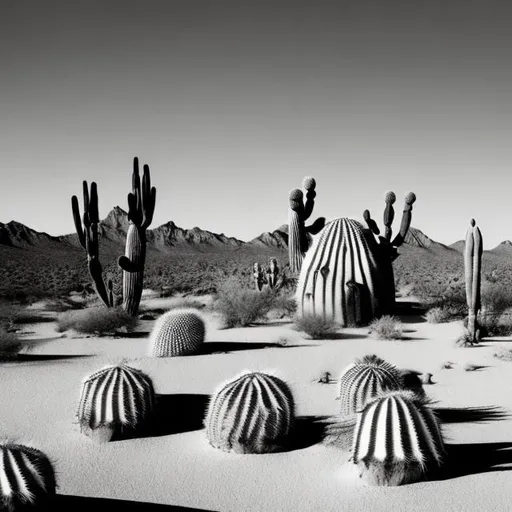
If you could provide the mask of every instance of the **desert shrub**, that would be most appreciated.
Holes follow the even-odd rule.
[[[265,316],[273,307],[276,295],[272,291],[268,290],[258,291],[242,286],[237,279],[229,278],[218,286],[214,309],[222,315],[227,328],[242,326],[246,326],[265,317]]]
[[[6,333],[14,329],[14,325],[16,322],[17,317],[21,314],[22,309],[19,305],[14,303],[11,301],[3,299],[4,300],[0,300],[0,326]]]
[[[15,358],[20,351],[24,347],[24,343],[20,340],[18,334],[13,332],[9,332],[4,326],[0,325],[0,361],[9,360]]]
[[[137,319],[131,316],[120,308],[106,308],[102,306],[84,310],[72,311],[66,312],[59,316],[57,324],[57,331],[62,332],[71,329],[84,334],[107,334],[112,333],[121,328],[125,328],[129,330],[133,329],[137,323]]]
[[[385,315],[372,321],[369,326],[369,332],[376,338],[388,340],[395,340],[402,339],[403,335],[403,329],[402,322],[396,317],[388,315]]]
[[[297,305],[295,298],[289,296],[282,293],[277,293],[273,303],[272,310],[276,312],[277,315],[282,318],[292,316],[296,313]]]
[[[333,320],[325,318],[321,316],[309,315],[305,315],[300,317],[296,317],[294,321],[296,331],[297,330],[303,332],[308,335],[312,339],[326,339],[341,329],[340,325]]]
[[[64,311],[83,309],[85,308],[87,304],[86,300],[74,300],[70,298],[64,297],[66,298],[59,298],[53,299],[47,302],[45,306],[45,311],[58,312],[66,312]]]
[[[425,316],[428,323],[435,324],[448,322],[452,320],[452,316],[448,307],[444,306],[437,306],[428,310]]]

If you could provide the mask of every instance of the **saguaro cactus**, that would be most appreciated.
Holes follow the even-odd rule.
[[[380,269],[383,291],[388,292],[382,295],[382,300],[383,312],[390,312],[395,302],[395,286],[392,262],[399,256],[398,249],[404,242],[411,223],[413,205],[416,200],[416,195],[412,192],[408,193],[405,198],[405,203],[401,222],[400,229],[396,236],[392,240],[392,225],[395,214],[393,205],[396,201],[396,196],[394,192],[390,191],[385,194],[385,208],[383,218],[383,222],[385,229],[384,236],[380,236],[380,231],[376,223],[371,217],[369,210],[364,211],[363,216],[371,232],[378,237],[379,243],[380,253],[379,257]]]
[[[293,189],[289,195],[289,229],[288,238],[289,258],[290,268],[292,272],[296,272],[300,271],[304,255],[308,249],[311,242],[310,234],[316,234],[322,229],[325,224],[325,217],[318,218],[311,226],[305,227],[305,221],[311,216],[314,206],[316,182],[314,178],[310,177],[305,177],[303,181],[303,187],[306,191],[306,201],[304,204],[303,193],[300,189]]]
[[[75,226],[80,244],[87,252],[88,267],[90,275],[93,280],[96,292],[104,304],[108,307],[113,306],[113,296],[112,281],[108,280],[108,292],[103,277],[103,272],[99,257],[98,229],[99,219],[98,196],[96,183],[92,181],[89,194],[87,181],[83,181],[84,214],[82,220],[80,214],[78,199],[75,195],[71,198],[73,217]]]
[[[358,323],[366,324],[377,314],[379,306],[377,294],[379,282],[378,263],[362,225],[355,220],[342,218],[329,222],[313,242],[305,257],[299,278],[296,295],[299,316],[321,316],[332,319],[345,327],[356,317]],[[353,287],[357,287],[356,294]],[[359,310],[355,314],[354,309]]]
[[[135,432],[144,426],[149,419],[154,407],[155,395],[151,380],[139,370],[130,367],[124,364],[111,366],[94,373],[84,381],[77,415],[81,428],[82,433],[99,442],[109,442],[114,435],[121,436],[128,432]]]
[[[480,335],[477,318],[479,310],[481,309],[481,270],[483,247],[482,235],[479,229],[476,225],[475,220],[471,219],[469,228],[466,234],[466,238],[464,258],[466,295],[468,310],[468,317],[467,330],[470,344],[478,343]]]
[[[225,385],[215,394],[210,403],[205,421],[207,438],[212,446],[227,452],[243,453],[264,453],[276,451],[282,448],[291,431],[294,419],[294,403],[292,395],[287,385],[281,380],[276,377],[262,373],[247,373]]]
[[[271,257],[269,261],[269,265],[267,271],[267,278],[268,286],[273,290],[276,286],[279,273],[279,268],[277,260],[275,257]]]
[[[402,381],[400,373],[396,367],[375,355],[367,355],[360,359],[357,359],[351,364],[344,369],[340,378],[340,390],[341,416],[350,416],[361,410],[369,401],[378,395],[387,391],[398,390],[402,388]]]
[[[395,486],[417,481],[423,478],[429,469],[442,463],[444,448],[439,422],[424,400],[411,391],[391,391],[370,401],[358,415],[354,434],[352,462],[358,466],[362,478],[370,485]]]
[[[0,510],[5,510],[11,512],[28,508],[37,507],[37,511],[44,508],[50,510],[50,501],[56,493],[56,483],[54,470],[48,458],[40,451],[27,446],[12,443],[0,444]]]
[[[266,281],[263,270],[262,269],[259,263],[255,262],[253,266],[253,280],[255,287],[256,291],[261,291]]]
[[[198,313],[192,309],[179,308],[170,311],[159,317],[154,326],[150,336],[150,345],[149,352],[151,357],[170,357],[181,356],[195,353],[199,351],[204,341],[206,329],[204,321]]]
[[[146,231],[152,221],[155,207],[156,193],[156,188],[151,186],[149,165],[144,165],[143,171],[142,184],[140,179],[138,158],[134,158],[134,168],[132,178],[132,192],[128,194],[128,219],[130,223],[127,235],[125,255],[120,257],[118,261],[119,265],[123,270],[123,307],[132,317],[137,314],[143,287],[143,275],[146,252]]]

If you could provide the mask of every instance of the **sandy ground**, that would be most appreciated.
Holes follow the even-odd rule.
[[[28,443],[44,451],[55,464],[60,494],[140,501],[220,511],[485,511],[510,511],[512,491],[512,417],[512,362],[501,361],[491,356],[497,347],[512,347],[512,339],[492,339],[475,348],[457,349],[452,341],[462,332],[460,323],[432,325],[418,320],[407,324],[406,341],[387,341],[370,338],[366,329],[344,329],[339,340],[309,341],[293,330],[291,323],[280,320],[242,329],[220,330],[218,319],[208,315],[208,338],[213,354],[162,359],[146,358],[147,339],[143,333],[140,338],[61,338],[36,346],[22,361],[0,364],[0,435],[11,440]],[[289,452],[261,455],[226,454],[209,446],[202,427],[207,401],[218,385],[245,370],[267,371],[284,379],[290,386],[296,401],[296,416],[314,419],[337,414],[337,386],[316,382],[325,370],[336,376],[356,357],[374,352],[398,367],[433,373],[434,384],[426,387],[427,394],[437,402],[436,407],[447,409],[443,429],[449,450],[448,470],[441,480],[412,484],[395,488],[374,488],[363,486],[343,451],[322,445],[306,426],[309,420],[303,420],[302,443]],[[146,372],[167,405],[169,421],[156,436],[98,445],[80,433],[75,416],[83,378],[106,365],[123,361]],[[51,323],[24,326],[32,340],[57,336]],[[475,372],[463,371],[465,362],[483,366]],[[166,307],[164,301],[148,297],[153,307]],[[152,321],[141,322],[141,332],[150,331]],[[440,369],[444,361],[455,362],[453,369]]]

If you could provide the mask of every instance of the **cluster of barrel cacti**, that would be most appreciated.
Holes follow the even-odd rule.
[[[302,192],[296,188],[290,194],[289,227],[289,256],[291,268],[300,272],[296,295],[299,316],[321,316],[335,321],[343,326],[367,325],[374,317],[391,312],[395,302],[395,287],[392,263],[398,255],[397,248],[404,243],[411,222],[412,206],[417,198],[413,193],[407,193],[400,229],[396,236],[392,239],[392,227],[396,197],[392,191],[385,194],[384,222],[385,230],[383,237],[367,209],[363,216],[369,228],[364,228],[362,224],[352,219],[340,218],[325,224],[324,220],[313,225],[313,229],[305,227],[304,223],[313,210],[316,184],[314,178],[305,178],[304,187],[307,191],[307,199],[304,205]],[[319,233],[314,239],[309,235]]]
[[[199,352],[205,340],[206,328],[204,319],[195,309],[178,308],[169,311],[158,318],[151,332],[149,339],[149,355],[153,357],[173,357],[194,354]]]
[[[143,288],[143,275],[146,253],[146,231],[152,221],[155,207],[156,195],[156,188],[151,186],[149,165],[144,165],[142,183],[140,176],[138,158],[134,158],[132,181],[132,192],[128,194],[128,213],[129,227],[127,235],[125,255],[120,257],[118,263],[123,272],[123,307],[127,313],[133,316],[137,315]],[[89,194],[88,183],[83,181],[84,213],[81,219],[77,195],[72,197],[72,209],[75,226],[80,243],[87,253],[89,271],[97,293],[104,304],[108,307],[114,306],[113,286],[111,279],[105,284],[102,267],[99,258],[99,245],[98,228],[100,220],[99,215],[97,184],[92,181]]]
[[[256,290],[259,291],[266,289],[274,290],[278,287],[279,279],[279,266],[276,258],[272,256],[269,260],[268,266],[264,268],[257,262],[254,263],[252,276],[254,285]]]
[[[470,345],[478,343],[480,336],[480,331],[478,323],[478,315],[481,308],[481,272],[483,248],[482,236],[480,230],[472,218],[466,236],[464,258],[466,296],[468,309],[467,326],[467,336],[464,337]]]

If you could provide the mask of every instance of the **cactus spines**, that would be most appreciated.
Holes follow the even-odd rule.
[[[89,376],[83,383],[81,396],[77,415],[82,433],[99,442],[108,442],[114,435],[119,436],[142,429],[149,420],[154,407],[155,395],[151,380],[139,370],[133,368],[125,364],[121,364],[102,369]]]
[[[96,292],[104,304],[108,307],[113,307],[113,294],[106,291],[112,289],[112,283],[110,280],[106,286],[103,276],[102,266],[99,259],[99,248],[98,233],[99,215],[97,186],[95,182],[91,182],[90,194],[87,181],[83,181],[83,191],[84,213],[81,219],[78,198],[74,195],[71,199],[73,218],[80,245],[86,250],[87,256],[89,273],[93,281]]]
[[[128,314],[135,316],[138,310],[142,293],[143,283],[143,275],[146,252],[146,231],[152,221],[155,207],[156,195],[156,188],[151,186],[149,165],[144,165],[142,183],[139,174],[139,162],[136,156],[133,165],[132,184],[132,192],[128,194],[128,219],[130,224],[128,230],[126,244],[125,255],[119,258],[118,263],[123,271],[123,307]]]
[[[375,318],[378,308],[376,293],[376,278],[377,262],[365,236],[362,225],[356,221],[342,218],[329,222],[318,237],[313,242],[305,257],[299,278],[296,295],[299,316],[322,316],[333,320],[346,327],[355,317],[364,320]],[[354,308],[358,303],[362,310],[354,314]],[[354,286],[359,297],[359,302],[354,294]]]
[[[269,264],[267,272],[267,278],[268,286],[273,290],[276,286],[279,273],[279,268],[277,260],[274,256],[269,260]]]
[[[253,280],[257,291],[261,291],[266,281],[265,278],[264,273],[259,263],[255,262],[253,266]]]
[[[396,367],[373,354],[356,360],[343,370],[340,380],[340,390],[341,412],[341,416],[350,416],[361,410],[368,402],[379,394],[387,391],[398,390],[402,388],[402,380],[399,372]]]
[[[150,356],[155,357],[171,357],[182,356],[197,353],[201,348],[205,339],[206,328],[203,318],[193,309],[180,308],[171,310],[159,317],[154,326],[149,339],[150,344],[149,351]]]
[[[55,472],[49,459],[40,451],[28,446],[11,443],[0,444],[0,509],[12,512],[30,507],[42,507],[50,504],[50,500],[54,497],[56,490]]]
[[[476,224],[474,219],[471,219],[469,228],[466,234],[466,238],[464,258],[466,295],[468,310],[468,320],[467,329],[469,337],[469,344],[476,344],[479,340],[479,331],[477,319],[478,313],[481,308],[481,270],[483,247],[482,236],[480,230]]]
[[[279,378],[263,373],[246,373],[223,386],[213,397],[210,403],[205,420],[206,435],[210,444],[214,447],[224,451],[244,454],[251,453],[265,453],[277,451],[283,448],[293,426],[294,416],[294,403],[292,395],[287,385]]]
[[[352,462],[358,466],[361,476],[369,485],[396,486],[421,480],[432,467],[441,465],[444,454],[444,445],[438,420],[425,401],[410,391],[401,390],[387,393],[378,397],[367,403],[363,410],[357,414],[357,419],[354,433]]]
[[[325,223],[325,218],[319,218],[311,225],[306,227],[305,222],[312,214],[314,207],[314,200],[316,196],[316,181],[311,177],[306,177],[303,181],[303,186],[306,191],[306,200],[304,205],[304,197],[303,192],[299,189],[293,189],[289,195],[289,238],[288,242],[290,267],[292,272],[297,272],[300,270],[303,258],[311,243],[310,234],[316,234],[322,229]]]

